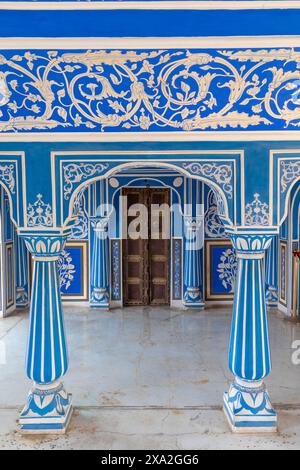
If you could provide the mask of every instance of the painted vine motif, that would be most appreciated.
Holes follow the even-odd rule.
[[[205,50],[153,50],[139,51],[119,50],[59,51],[2,51],[0,55],[0,132],[41,131],[120,131],[150,131],[174,130],[185,131],[251,129],[275,130],[283,128],[296,130],[300,125],[300,101],[299,92],[300,70],[300,49],[279,49]]]
[[[65,250],[63,250],[61,255],[58,260],[57,265],[58,263],[58,271],[60,283],[61,288],[68,290],[74,278],[74,275],[76,271],[73,262],[71,255]]]
[[[230,292],[228,293],[234,293],[234,286],[235,278],[237,267],[237,261],[235,253],[232,248],[227,248],[222,254],[220,258],[220,262],[217,267],[217,271],[220,279],[224,288]]]

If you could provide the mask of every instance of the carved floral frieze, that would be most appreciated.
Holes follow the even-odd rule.
[[[300,104],[299,93],[300,71],[300,49],[286,49],[162,50],[133,51],[129,50],[47,51],[43,50],[27,51],[0,51],[0,132],[61,131],[102,132],[123,131],[147,131],[258,130],[274,130],[279,129],[296,130],[300,125]]]

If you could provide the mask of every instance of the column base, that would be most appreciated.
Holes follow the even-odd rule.
[[[183,303],[185,307],[186,308],[191,309],[189,308],[203,309],[205,308],[205,304],[202,298],[202,295],[200,289],[196,287],[188,287],[186,290]]]
[[[93,288],[90,303],[90,307],[100,308],[105,309],[109,309],[110,305],[110,296],[108,290],[105,288]]]
[[[266,304],[268,308],[274,308],[278,307],[278,297],[277,290],[275,287],[269,286],[266,293]]]
[[[100,303],[102,304],[92,303],[90,301],[89,305],[92,309],[93,308],[105,310],[110,310],[110,304],[104,304]]]
[[[200,301],[201,302],[184,302],[184,304],[183,304],[185,309],[200,309],[202,310],[206,308],[206,306],[204,302]]]
[[[26,308],[29,306],[29,301],[27,291],[24,289],[26,288],[18,287],[16,290],[16,308],[21,308],[19,309]]]
[[[59,382],[55,382],[55,383],[47,385],[36,384],[30,392],[28,397],[28,401],[20,415],[19,422],[19,431],[23,433],[32,434],[62,434],[66,433],[73,411],[71,400],[72,400],[72,395],[67,393],[64,389],[63,384]]]
[[[231,386],[229,392],[224,393],[224,412],[232,431],[236,433],[277,433],[277,415],[271,405],[268,393],[262,381],[258,382],[249,382],[236,378],[235,382]]]

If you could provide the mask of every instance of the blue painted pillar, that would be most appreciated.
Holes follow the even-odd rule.
[[[277,416],[270,402],[269,396],[264,384],[263,380],[270,372],[271,366],[265,296],[265,282],[263,268],[263,260],[265,251],[271,243],[272,235],[256,235],[234,234],[228,233],[231,237],[236,250],[238,263],[236,280],[229,354],[229,367],[235,378],[228,393],[224,393],[224,409],[233,431],[238,432],[275,432],[277,428]]]
[[[26,248],[25,243],[22,237],[16,236],[15,250],[16,260],[16,304],[17,308],[27,308],[29,301],[29,290],[28,267],[28,252]]]
[[[103,308],[107,309],[110,305],[110,295],[109,286],[110,282],[109,257],[109,246],[108,227],[109,217],[95,217],[90,219],[92,244],[91,251],[91,292],[90,305],[93,307]]]
[[[269,248],[266,253],[266,303],[268,307],[278,307],[278,236],[275,236],[272,240],[271,244]]]
[[[30,322],[27,358],[27,376],[34,384],[19,420],[20,429],[24,432],[55,433],[62,433],[66,431],[72,413],[71,396],[64,389],[61,379],[68,370],[68,359],[60,292],[60,288],[57,267],[57,261],[62,251],[66,238],[65,236],[26,236],[24,238],[27,247],[32,254],[34,263],[30,312]]]
[[[185,237],[184,246],[185,250],[184,257],[184,284],[185,288],[184,299],[184,305],[189,308],[197,308],[203,309],[205,305],[203,298],[202,266],[201,259],[201,254],[203,235],[201,231],[203,232],[203,216],[184,216],[185,232]]]

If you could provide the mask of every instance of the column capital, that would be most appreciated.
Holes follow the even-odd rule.
[[[105,308],[109,308],[110,297],[109,286],[109,281],[110,277],[109,272],[109,246],[108,229],[109,217],[105,216],[99,216],[90,218],[91,231],[93,231],[94,235],[91,239],[91,252],[92,256],[91,267],[91,295],[90,304],[92,307]]]
[[[204,220],[204,216],[203,215],[199,216],[184,215],[184,223],[187,229],[190,230],[195,231],[200,229],[202,225]]]
[[[51,235],[31,234],[22,235],[25,242],[27,249],[34,255],[35,259],[48,260],[56,260],[59,256],[63,250],[67,237],[66,235]]]
[[[231,239],[238,256],[242,257],[244,255],[247,257],[259,258],[261,254],[263,256],[266,249],[269,247],[274,236],[274,234],[266,233],[234,233],[230,231],[226,231]]]
[[[109,217],[105,216],[107,217],[91,217],[90,220],[91,226],[96,233],[99,234],[104,233],[102,232],[107,232],[108,229]]]

